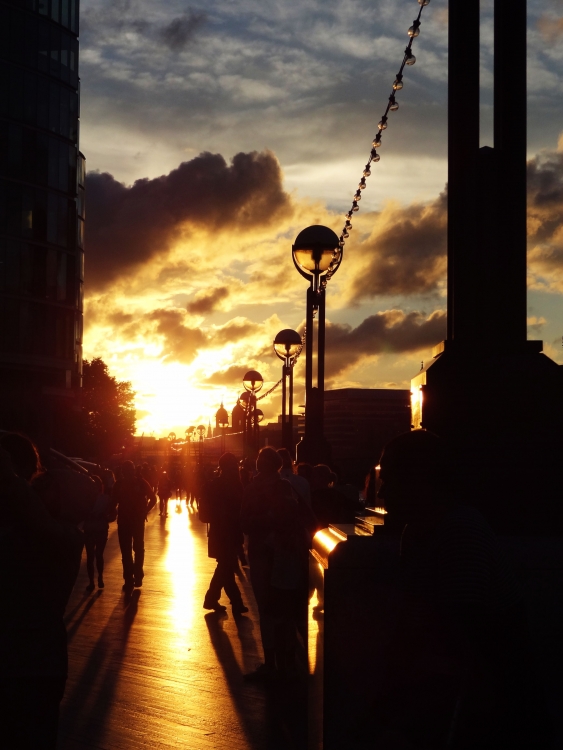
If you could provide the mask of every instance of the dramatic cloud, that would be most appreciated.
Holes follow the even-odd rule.
[[[528,163],[528,257],[530,282],[532,287],[559,292],[563,292],[563,151],[543,154]]]
[[[397,295],[426,294],[434,292],[444,283],[446,270],[446,233],[447,217],[446,196],[445,192],[429,205],[412,205],[404,207],[390,205],[376,216],[374,229],[370,237],[361,244],[357,251],[362,260],[352,280],[351,299],[357,301],[382,295]]]
[[[446,337],[446,312],[439,310],[426,317],[422,313],[413,311],[407,314],[400,310],[390,310],[368,317],[355,328],[345,324],[327,324],[326,335],[326,377],[333,377],[356,364],[364,357],[393,352],[412,352],[433,346]]]
[[[204,291],[197,294],[195,299],[187,304],[187,311],[193,314],[199,314],[203,315],[212,312],[217,309],[221,302],[229,296],[229,290],[225,286],[220,286],[210,291]]]
[[[86,231],[88,262],[87,282],[89,289],[101,289],[123,274],[159,255],[163,255],[181,238],[189,245],[189,229],[194,228],[217,233],[227,230],[243,232],[258,226],[268,226],[291,211],[289,195],[283,190],[281,170],[273,153],[254,153],[235,155],[229,167],[221,155],[205,153],[181,165],[167,175],[152,180],[140,179],[128,188],[108,173],[88,173],[87,180],[88,221]]]
[[[203,23],[207,18],[206,13],[189,10],[181,16],[174,19],[158,31],[158,36],[172,51],[177,52],[182,51],[193,37],[195,32]]]

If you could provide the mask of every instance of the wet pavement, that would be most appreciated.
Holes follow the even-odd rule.
[[[206,613],[201,605],[216,562],[207,557],[206,526],[182,503],[169,502],[169,517],[160,519],[157,508],[150,513],[145,535],[145,577],[142,588],[127,596],[120,590],[123,582],[116,526],[112,523],[106,552],[105,589],[88,593],[84,590],[88,582],[84,562],[66,613],[69,644],[69,676],[61,710],[59,750],[162,748],[272,750],[306,747],[306,704],[307,682],[304,652],[302,656],[303,675],[292,682],[267,686],[243,681],[243,674],[253,670],[262,659],[257,611],[248,578],[248,568],[241,568],[238,583],[250,612],[235,621],[228,606],[226,614]],[[221,603],[229,606],[225,595]]]

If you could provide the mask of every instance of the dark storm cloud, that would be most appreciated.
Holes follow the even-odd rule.
[[[423,313],[414,311],[406,314],[399,310],[389,310],[366,318],[361,324],[354,328],[346,324],[327,324],[326,333],[326,377],[333,377],[348,368],[356,364],[365,357],[385,353],[394,353],[412,352],[435,345],[446,336],[446,312],[436,311],[426,318]]]
[[[93,7],[87,7],[82,11],[80,24],[81,40],[86,43],[112,40],[117,35],[132,32],[164,46],[175,52],[181,52],[193,40],[195,33],[207,19],[207,13],[189,7],[180,15],[164,23],[154,20],[150,20],[147,16],[151,9],[141,0],[106,0],[106,2],[99,2]]]
[[[119,182],[111,174],[92,172],[87,175],[87,210],[86,235],[88,264],[86,281],[89,291],[107,286],[118,277],[159,255],[165,254],[188,226],[215,232],[236,229],[242,231],[270,225],[291,210],[290,198],[283,189],[280,165],[271,152],[235,154],[229,166],[220,154],[204,153],[160,178],[137,180],[130,188]]]
[[[352,297],[359,301],[379,295],[422,294],[435,292],[444,279],[446,268],[446,227],[447,219],[446,194],[445,192],[429,205],[413,205],[406,207],[388,207],[382,213],[380,222],[369,239],[361,245],[361,254],[367,261],[352,280]]]
[[[247,366],[232,365],[225,370],[218,371],[214,373],[206,379],[206,382],[211,385],[238,386],[242,389],[242,379],[248,370]]]
[[[182,51],[193,37],[195,32],[205,21],[207,17],[205,13],[189,9],[182,16],[175,18],[168,24],[158,30],[157,37],[173,51],[176,52]]]
[[[187,312],[194,314],[207,314],[217,309],[221,302],[229,296],[229,292],[228,288],[224,286],[220,286],[208,292],[198,293],[193,301],[189,302],[187,305]]]

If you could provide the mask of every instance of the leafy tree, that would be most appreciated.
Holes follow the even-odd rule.
[[[119,381],[109,373],[108,367],[99,356],[90,361],[84,360],[83,365],[82,411],[81,415],[82,449],[83,455],[101,459],[109,457],[113,453],[120,452],[125,442],[131,438],[135,431],[136,414],[134,404],[135,393],[129,381]]]

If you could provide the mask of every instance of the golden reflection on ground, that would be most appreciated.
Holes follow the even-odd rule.
[[[313,608],[318,605],[319,602],[317,592],[315,591],[309,603],[308,618],[308,652],[309,674],[314,674],[316,669],[318,644],[319,622],[313,617]]]
[[[169,505],[169,515],[166,521],[168,532],[168,546],[165,563],[166,570],[170,573],[170,607],[167,613],[173,622],[174,629],[178,637],[178,648],[186,648],[185,636],[192,626],[194,617],[194,609],[196,577],[195,553],[194,538],[189,527],[188,511],[183,501],[178,505],[170,500]],[[182,512],[176,512],[179,506]]]

